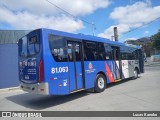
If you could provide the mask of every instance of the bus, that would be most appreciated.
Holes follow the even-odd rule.
[[[18,65],[19,63],[19,72],[20,88],[25,91],[39,94],[50,95],[65,95],[73,93],[84,90],[92,90],[99,93],[105,90],[107,84],[117,82],[129,78],[136,79],[140,73],[144,73],[144,67],[143,54],[142,50],[140,46],[135,46],[109,40],[109,39],[93,36],[81,34],[75,34],[54,30],[49,29],[41,28],[32,31],[19,40],[18,44],[19,58]]]

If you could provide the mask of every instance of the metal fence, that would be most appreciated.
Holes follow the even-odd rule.
[[[0,89],[4,88],[15,87],[19,85],[18,76],[18,48],[17,44],[0,44]]]
[[[150,52],[151,57],[153,55],[160,55],[160,49],[155,49],[151,51]]]

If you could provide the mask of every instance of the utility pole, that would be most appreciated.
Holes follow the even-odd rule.
[[[114,35],[112,35],[111,38],[112,41],[114,41]]]
[[[94,37],[95,35],[95,25],[93,21],[92,23],[92,31]]]
[[[114,37],[115,41],[118,41],[118,32],[117,27],[114,27]]]

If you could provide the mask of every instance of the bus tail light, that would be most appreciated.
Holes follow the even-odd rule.
[[[43,60],[40,60],[39,67],[39,78],[38,82],[41,83],[43,81],[44,77],[44,65]]]

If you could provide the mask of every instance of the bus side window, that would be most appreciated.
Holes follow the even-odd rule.
[[[134,60],[138,60],[138,51],[136,49],[133,53],[133,58]]]
[[[97,53],[98,57],[98,60],[106,60],[106,55],[104,45],[103,43],[98,43],[98,55]]]
[[[77,44],[76,43],[75,50],[76,61],[80,61],[81,59],[80,50],[80,46],[81,45]]]
[[[93,61],[97,59],[96,45],[95,42],[92,42],[84,41],[84,45],[85,57],[84,55],[85,60],[89,61]]]
[[[134,49],[128,49],[128,59],[131,60],[135,60],[136,58],[135,54],[134,51],[135,53]]]
[[[73,61],[73,55],[72,46],[73,48],[72,44],[68,44],[68,57],[69,61]]]
[[[129,58],[128,59],[129,55],[129,51],[128,47],[122,46],[121,46],[120,50],[121,56],[121,60],[128,60]]]
[[[127,60],[128,58],[128,53],[122,52],[121,55],[121,59],[123,60]]]
[[[56,35],[49,34],[48,37],[50,50],[53,57],[56,62],[64,62],[68,61],[67,50],[66,46],[66,42],[64,38],[65,37],[60,36],[56,36]]]
[[[111,54],[112,50],[112,49],[110,45],[106,44],[104,44],[105,50],[105,60],[112,60],[112,52]]]

